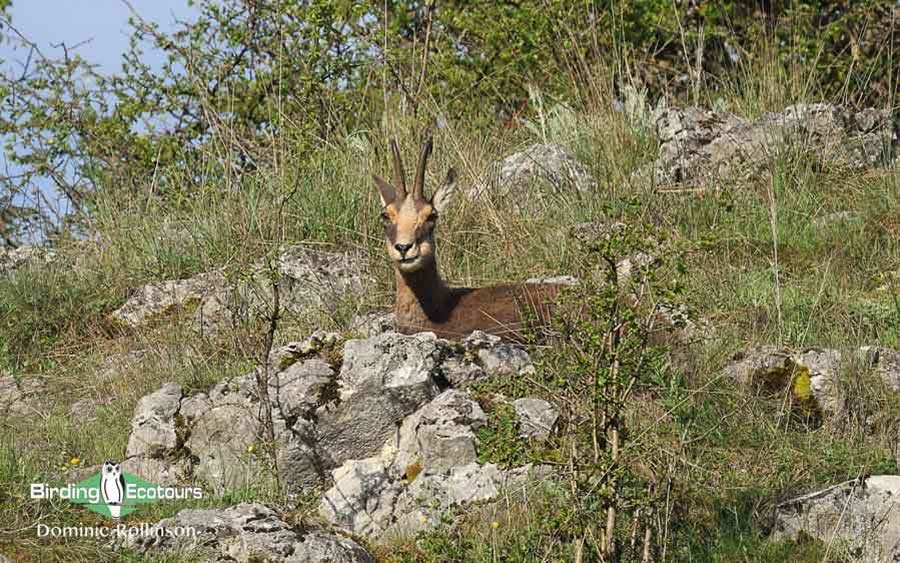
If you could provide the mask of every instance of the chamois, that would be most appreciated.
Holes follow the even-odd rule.
[[[383,203],[381,219],[385,229],[387,252],[394,265],[396,283],[395,322],[397,331],[407,334],[429,330],[440,337],[453,339],[463,337],[476,330],[517,340],[530,320],[544,325],[549,321],[554,300],[563,286],[558,284],[522,283],[477,288],[449,287],[438,272],[435,251],[434,233],[438,216],[446,207],[456,184],[456,175],[453,168],[449,169],[446,180],[429,200],[424,194],[426,164],[432,150],[432,140],[429,136],[421,148],[412,193],[408,193],[399,148],[393,139],[390,144],[393,155],[394,179],[393,186],[377,175],[372,175]]]

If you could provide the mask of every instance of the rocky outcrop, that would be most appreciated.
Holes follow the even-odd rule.
[[[478,432],[488,418],[465,387],[483,377],[515,377],[535,371],[529,356],[522,348],[478,331],[456,344],[427,333],[408,335],[388,332],[364,339],[345,341],[339,372],[317,356],[338,341],[337,335],[318,333],[305,340],[280,347],[270,354],[270,394],[275,435],[274,453],[279,482],[290,496],[326,489],[319,502],[319,514],[326,521],[353,534],[370,537],[411,533],[437,525],[448,512],[472,502],[495,500],[504,490],[528,484],[534,468],[506,469],[478,462]],[[265,442],[255,373],[219,382],[207,392],[187,396],[179,385],[169,384],[138,401],[127,451],[126,470],[163,485],[193,480],[217,492],[238,489],[271,475],[272,465]],[[298,536],[264,508],[243,506],[237,512],[187,511],[156,526],[172,526],[189,521],[204,521],[202,542],[217,541],[223,555],[241,560],[251,552],[280,561],[316,561],[320,559],[299,559]],[[537,440],[550,434],[558,415],[552,407],[535,398],[521,403],[522,429]],[[308,544],[318,550],[346,548],[329,536]],[[234,536],[264,528],[265,532],[239,544]],[[173,549],[173,545],[141,544],[141,549]]]
[[[302,316],[324,311],[331,312],[338,301],[347,295],[359,295],[371,280],[366,273],[367,265],[362,255],[340,252],[330,252],[299,245],[282,248],[269,273],[260,262],[248,275],[232,281],[219,272],[204,273],[187,279],[155,282],[137,288],[122,306],[111,314],[112,318],[130,328],[142,326],[174,310],[195,308],[193,326],[200,333],[212,333],[248,320],[267,318],[273,300],[272,283],[278,283],[281,311],[283,315]]]
[[[23,246],[15,248],[9,248],[4,246],[0,246],[0,276],[10,274],[20,269],[29,265],[33,265],[50,264],[56,259],[57,255],[55,251],[48,248],[33,246]]]
[[[451,389],[444,392],[419,411],[404,421],[395,440],[389,440],[379,455],[360,460],[350,460],[332,472],[333,485],[323,496],[318,509],[324,519],[352,533],[374,537],[411,534],[437,525],[446,512],[469,503],[496,499],[505,488],[526,486],[532,474],[532,467],[504,470],[493,464],[479,465],[476,460],[477,429],[486,423],[486,416],[477,403],[465,392]]]
[[[41,380],[30,378],[19,378],[0,372],[0,421],[16,417],[24,417],[39,413],[42,395],[47,391]]]
[[[395,440],[387,441],[381,456],[388,459],[387,470],[391,479],[414,478],[419,475],[438,475],[447,473],[455,466],[476,462],[476,431],[487,422],[487,417],[479,405],[464,391],[449,389],[414,414],[403,421]]]
[[[797,104],[777,113],[769,113],[756,120],[748,120],[729,113],[705,110],[696,107],[663,109],[656,114],[656,133],[660,143],[658,159],[655,168],[656,182],[660,184],[683,183],[707,184],[722,180],[752,177],[786,147],[793,146],[813,152],[817,158],[852,168],[861,169],[892,161],[896,155],[898,140],[898,127],[889,111],[869,108],[858,112],[828,104]]]
[[[268,318],[273,300],[273,283],[278,282],[281,314],[296,317],[307,317],[315,314],[333,316],[335,305],[350,295],[361,295],[371,282],[365,257],[357,253],[327,251],[303,245],[282,247],[270,273],[262,264],[257,264],[249,276],[223,285],[202,301],[194,320],[194,328],[202,333],[213,333],[250,319]]]
[[[348,341],[344,348],[344,361],[338,381],[338,400],[319,409],[317,431],[319,442],[326,445],[331,461],[337,466],[349,459],[367,458],[379,451],[387,438],[393,434],[402,420],[432,399],[439,391],[437,380],[442,359],[447,353],[447,347],[430,332],[410,336],[384,334],[369,339]]]
[[[780,504],[776,509],[774,536],[778,539],[800,540],[804,537],[812,537],[835,548],[833,553],[847,555],[848,560],[886,563],[900,560],[900,512],[896,501],[900,496],[900,476],[889,475],[851,481]]]
[[[224,277],[216,273],[204,273],[188,279],[178,280],[171,280],[151,283],[137,288],[121,307],[116,310],[111,314],[111,318],[129,327],[139,327],[172,311],[198,305],[205,297],[214,293],[218,288],[224,284]]]
[[[544,192],[561,193],[574,191],[585,192],[596,189],[597,183],[585,166],[579,162],[571,152],[562,145],[552,144],[535,144],[522,151],[510,155],[497,164],[494,171],[495,179],[491,184],[477,184],[469,192],[470,197],[477,197],[487,194],[502,197],[513,194],[522,195],[526,192],[537,196]]]
[[[345,530],[368,537],[406,536],[437,526],[443,516],[453,509],[472,503],[497,499],[502,492],[514,494],[536,477],[532,467],[528,466],[512,470],[503,470],[494,464],[454,466],[447,475],[427,475],[411,480],[391,480],[381,459],[372,458],[364,460],[355,460],[334,471],[334,486],[326,492],[320,504],[320,514],[328,521]]]
[[[724,374],[741,384],[772,393],[787,392],[793,406],[805,414],[815,414],[823,417],[826,422],[840,423],[846,411],[846,398],[840,382],[842,375],[854,363],[875,376],[886,389],[900,392],[900,351],[884,348],[867,346],[850,353],[842,354],[839,350],[814,348],[800,351],[771,347],[752,348],[738,353],[730,364],[724,368]]]
[[[155,457],[176,447],[177,443],[175,424],[175,415],[179,411],[181,399],[183,395],[181,386],[170,382],[157,391],[140,399],[136,407],[134,416],[132,420],[132,429],[125,455],[129,457],[140,454]]]
[[[258,503],[243,503],[233,507],[222,509],[186,509],[153,525],[146,534],[129,536],[119,545],[148,554],[168,554],[181,557],[202,557],[204,561],[234,561],[246,563],[261,561],[292,563],[374,563],[375,559],[361,546],[349,538],[322,531],[294,529],[270,508]],[[193,529],[193,534],[178,533]]]
[[[442,422],[461,400],[433,403],[445,387],[457,385],[461,388],[485,376],[513,376],[533,370],[528,354],[519,347],[483,333],[474,333],[460,345],[436,338],[433,334],[402,335],[393,332],[344,343],[341,367],[338,372],[316,355],[339,342],[336,334],[318,332],[302,342],[294,342],[273,350],[269,358],[270,373],[269,394],[272,403],[276,463],[279,480],[289,493],[296,494],[328,481],[331,471],[350,461],[378,456],[389,441],[397,439],[401,452],[411,450],[409,456],[424,459],[429,467],[449,468],[450,464],[464,464],[474,461],[474,429],[485,419],[475,402],[464,400],[466,412]],[[215,491],[234,490],[269,473],[271,464],[267,460],[255,372],[218,383],[206,392],[187,396],[179,385],[168,384],[139,401],[133,419],[124,468],[153,482],[168,484],[196,478]],[[421,451],[406,445],[408,435],[416,435]],[[414,423],[421,435],[406,428]],[[406,469],[393,469],[394,478]]]
[[[514,377],[534,370],[527,352],[517,346],[477,331],[457,345],[428,333],[405,335],[390,332],[344,343],[340,372],[315,356],[324,343],[333,343],[337,338],[323,333],[274,350],[269,359],[272,375],[269,391],[273,406],[276,465],[280,482],[289,494],[307,493],[321,487],[327,489],[319,501],[319,512],[324,520],[353,534],[370,537],[412,533],[437,525],[448,512],[472,502],[495,500],[504,490],[528,484],[534,468],[506,469],[478,462],[478,432],[488,418],[464,387],[485,376]],[[126,469],[158,484],[195,479],[219,492],[258,482],[271,468],[261,446],[262,427],[254,373],[218,383],[207,392],[187,397],[178,385],[168,384],[139,401],[132,424]],[[197,523],[202,531],[196,544],[213,545],[219,555],[240,560],[253,556],[280,561],[316,561],[323,550],[333,561],[357,552],[334,536],[299,535],[262,506],[245,505],[224,511],[183,511],[175,518],[159,522],[158,528]],[[552,429],[557,413],[536,400],[526,400],[522,426],[538,438]],[[138,544],[140,550],[181,549],[172,539],[160,539]],[[313,550],[306,560],[299,557],[302,549]]]
[[[349,331],[364,338],[372,337],[387,332],[393,332],[395,328],[395,317],[393,312],[378,311],[370,313],[358,315],[351,320],[349,327]]]
[[[741,352],[734,357],[734,361],[724,369],[724,374],[741,384],[772,393],[787,391],[794,406],[804,414],[822,415],[825,419],[837,420],[844,411],[843,401],[837,384],[841,368],[842,357],[839,351],[826,349],[811,349],[799,352],[787,349],[780,349],[772,347],[762,347]]]
[[[261,414],[255,372],[218,383],[208,392],[186,397],[179,385],[166,384],[159,390],[141,399],[136,407],[124,465],[127,470],[157,483],[170,484],[191,477],[200,479],[215,490],[233,489],[255,479],[268,465],[258,457],[262,435]],[[331,367],[319,358],[303,358],[318,351],[326,342],[336,342],[335,334],[317,333],[305,341],[288,344],[271,352],[270,363],[282,369],[273,369],[269,383],[269,395],[273,404],[273,419],[279,457],[279,475],[290,492],[321,480],[327,472],[314,448],[306,446],[315,441],[308,420],[316,408],[330,395],[336,376]]]

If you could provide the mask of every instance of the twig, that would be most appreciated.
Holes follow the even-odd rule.
[[[257,385],[260,403],[261,411],[263,437],[272,462],[276,469],[275,473],[277,477],[277,464],[275,452],[275,440],[271,398],[269,392],[270,373],[269,372],[270,364],[269,360],[280,318],[280,291],[277,271],[270,263],[269,268],[272,278],[272,308],[268,320],[269,324],[266,335],[263,353],[256,371]]]

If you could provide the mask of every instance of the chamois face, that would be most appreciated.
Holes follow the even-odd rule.
[[[398,268],[404,272],[416,271],[434,260],[434,231],[437,219],[437,212],[432,203],[425,200],[417,200],[409,195],[402,200],[395,200],[385,206],[381,216],[385,229],[386,243],[388,254]]]
[[[405,273],[414,272],[432,264],[435,258],[434,232],[439,212],[443,209],[455,185],[455,174],[452,168],[448,173],[447,180],[429,200],[424,195],[425,166],[431,151],[431,142],[429,138],[423,146],[419,161],[413,193],[407,193],[402,163],[397,145],[393,140],[391,146],[394,158],[395,176],[393,185],[389,184],[377,175],[374,178],[384,207],[381,216],[385,231],[386,246],[388,254],[398,270]]]

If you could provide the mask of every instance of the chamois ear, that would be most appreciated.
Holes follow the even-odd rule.
[[[377,186],[382,203],[384,207],[394,202],[396,197],[396,189],[383,179],[377,175],[373,175],[373,179]]]
[[[442,212],[446,207],[453,195],[456,185],[456,173],[454,169],[450,167],[445,181],[432,197],[432,205],[438,212]]]

